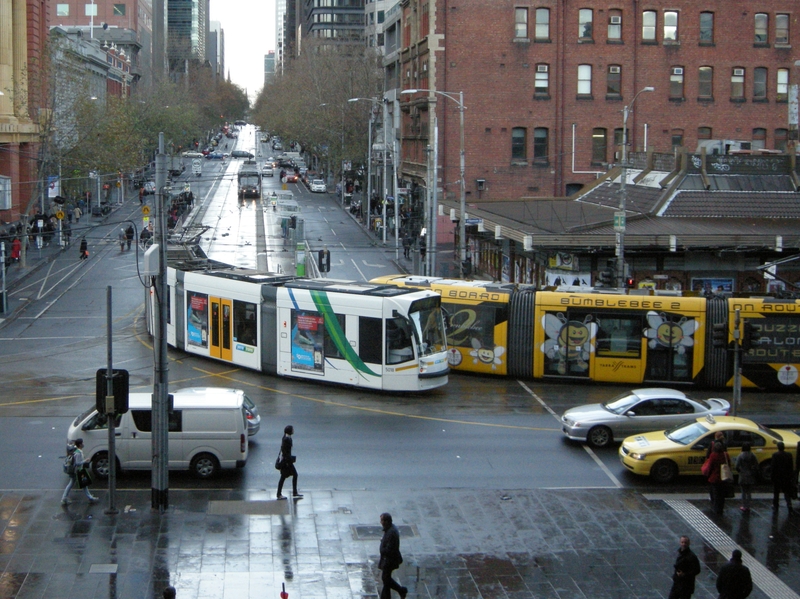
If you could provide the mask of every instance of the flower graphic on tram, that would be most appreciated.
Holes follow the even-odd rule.
[[[682,317],[677,322],[672,320],[667,314],[650,311],[646,314],[649,327],[644,329],[643,334],[648,340],[648,345],[652,350],[661,347],[674,348],[678,354],[685,354],[687,347],[693,347],[694,343],[693,335],[699,327],[699,323],[693,318]]]
[[[550,360],[556,361],[559,374],[567,374],[567,363],[572,363],[571,368],[583,371],[588,370],[588,361],[590,356],[594,351],[594,342],[598,328],[596,323],[592,322],[592,315],[587,315],[584,321],[569,320],[561,313],[556,314],[548,313],[542,317],[542,322],[547,338],[542,345],[541,350]]]
[[[492,370],[495,370],[498,365],[502,364],[501,356],[505,353],[505,347],[499,346],[495,346],[493,349],[489,347],[484,347],[479,339],[473,337],[471,340],[471,344],[473,348],[468,354],[473,357],[473,363],[476,364],[481,363],[491,365]]]

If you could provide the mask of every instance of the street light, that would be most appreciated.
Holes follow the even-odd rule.
[[[460,210],[459,229],[459,250],[460,268],[463,273],[463,267],[466,261],[466,225],[465,220],[466,212],[465,189],[465,153],[464,130],[464,112],[466,108],[463,102],[463,91],[458,92],[457,98],[455,93],[428,89],[409,89],[399,92],[403,94],[412,94],[420,92],[426,92],[441,95],[455,102],[458,106],[460,117],[460,201],[459,206]],[[436,238],[436,225],[437,213],[435,205],[431,225],[431,249],[435,256]],[[434,148],[434,152],[438,157],[438,148]],[[431,262],[435,269],[435,262]],[[434,186],[438,183],[434,180]]]
[[[629,105],[625,106],[623,110],[622,151],[621,157],[622,175],[622,179],[620,187],[620,202],[619,211],[615,219],[615,228],[617,232],[617,288],[625,288],[624,236],[626,224],[625,220],[626,212],[626,204],[627,154],[627,122],[629,114],[632,112],[634,102],[641,93],[654,91],[654,87],[648,85],[635,94]]]

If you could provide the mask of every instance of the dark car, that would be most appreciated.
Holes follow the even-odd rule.
[[[212,152],[206,155],[206,159],[211,160],[221,160],[225,159],[223,153],[219,152]]]
[[[251,153],[246,151],[240,150],[233,150],[231,153],[231,157],[234,158],[240,158],[253,159],[255,155]]]

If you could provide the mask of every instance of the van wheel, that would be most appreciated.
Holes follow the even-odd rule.
[[[109,466],[109,457],[107,452],[103,451],[104,452],[99,452],[94,455],[91,462],[91,467],[94,477],[101,479],[108,479],[110,471]],[[119,471],[119,465],[117,462],[117,471]]]
[[[760,463],[759,468],[759,472],[761,481],[765,483],[771,482],[772,472],[772,468],[771,459],[768,459]]]
[[[201,453],[194,457],[189,468],[198,478],[205,479],[212,477],[216,474],[220,467],[219,463],[216,457],[209,453]]]

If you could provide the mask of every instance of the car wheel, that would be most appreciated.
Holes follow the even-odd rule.
[[[220,467],[217,458],[211,454],[207,453],[201,453],[194,457],[189,468],[196,477],[203,479],[208,479],[216,474]]]
[[[657,483],[670,483],[677,479],[678,475],[678,466],[672,461],[667,459],[663,459],[656,462],[651,469],[651,476]]]
[[[771,459],[768,459],[760,463],[759,468],[759,472],[761,481],[767,483],[771,482],[771,474],[772,468]]]
[[[590,445],[598,448],[605,447],[612,443],[613,439],[613,433],[607,426],[595,426],[588,432],[587,439]]]
[[[109,457],[107,452],[103,451],[104,452],[99,452],[94,455],[91,462],[91,467],[94,477],[100,479],[108,479],[110,471],[109,466]],[[119,471],[119,465],[117,462],[117,471]]]

